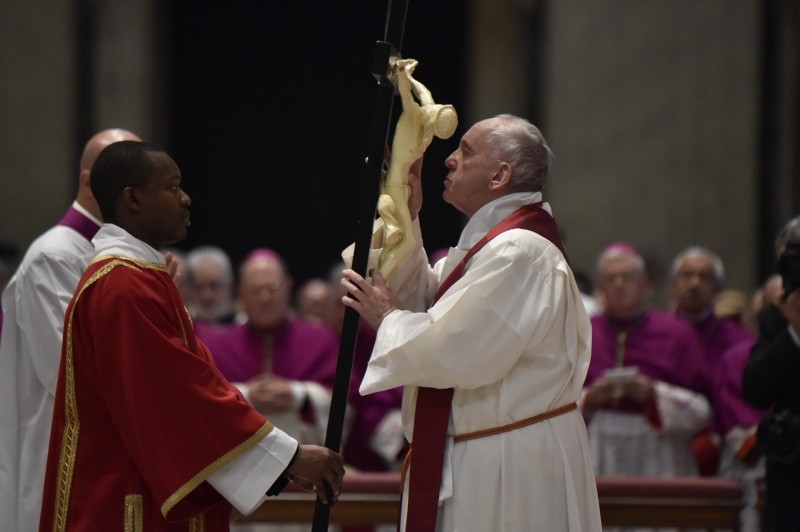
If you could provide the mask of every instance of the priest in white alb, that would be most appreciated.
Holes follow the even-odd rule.
[[[584,420],[576,407],[590,361],[591,328],[549,206],[542,202],[542,192],[553,155],[540,131],[527,121],[507,114],[480,121],[464,134],[457,149],[445,160],[444,199],[469,218],[457,245],[431,269],[424,253],[418,215],[422,201],[420,182],[421,159],[410,168],[408,205],[414,229],[414,247],[386,280],[376,268],[368,281],[352,270],[345,270],[343,282],[350,294],[342,299],[377,330],[377,340],[360,390],[363,395],[404,385],[403,425],[411,447],[405,470],[401,530],[485,530],[502,531],[535,530],[599,531],[602,527]]]

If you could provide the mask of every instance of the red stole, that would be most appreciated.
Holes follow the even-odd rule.
[[[406,521],[406,530],[425,532],[435,530],[438,508],[438,500],[442,476],[447,428],[450,417],[454,390],[419,387],[416,403],[412,441],[413,451],[410,463],[414,466],[410,471],[408,509]],[[461,278],[470,260],[486,243],[507,230],[519,228],[537,233],[556,245],[566,258],[566,253],[553,217],[542,208],[541,201],[521,207],[502,220],[471,248],[462,260],[439,287],[434,298],[434,303],[457,281]]]

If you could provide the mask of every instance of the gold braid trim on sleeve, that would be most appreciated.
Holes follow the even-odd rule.
[[[171,495],[161,506],[161,513],[165,518],[172,509],[176,505],[203,482],[207,477],[216,472],[233,460],[241,455],[252,447],[265,436],[271,432],[274,427],[271,422],[266,422],[261,428],[252,435],[229,452],[217,459],[198,473]]]

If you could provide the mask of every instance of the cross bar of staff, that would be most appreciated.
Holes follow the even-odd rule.
[[[352,268],[366,277],[373,225],[380,188],[381,173],[388,136],[395,88],[390,74],[395,63],[400,57],[407,10],[408,0],[389,0],[383,41],[379,41],[375,44],[371,71],[378,84],[371,125],[368,158],[361,189],[360,208],[357,223],[356,236]],[[348,306],[344,315],[337,366],[325,441],[327,448],[338,452],[341,446],[342,434],[350,384],[350,379],[357,335],[359,314]],[[327,532],[331,506],[324,504],[317,498],[311,532]],[[331,488],[325,484],[328,500],[332,500]]]

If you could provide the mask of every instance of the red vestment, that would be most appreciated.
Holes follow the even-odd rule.
[[[206,347],[197,340],[180,295],[163,265],[107,256],[94,261],[83,275],[66,315],[59,376],[47,466],[40,531],[81,530],[214,531],[228,530],[232,507],[205,479],[263,438],[273,428],[218,371]]]

